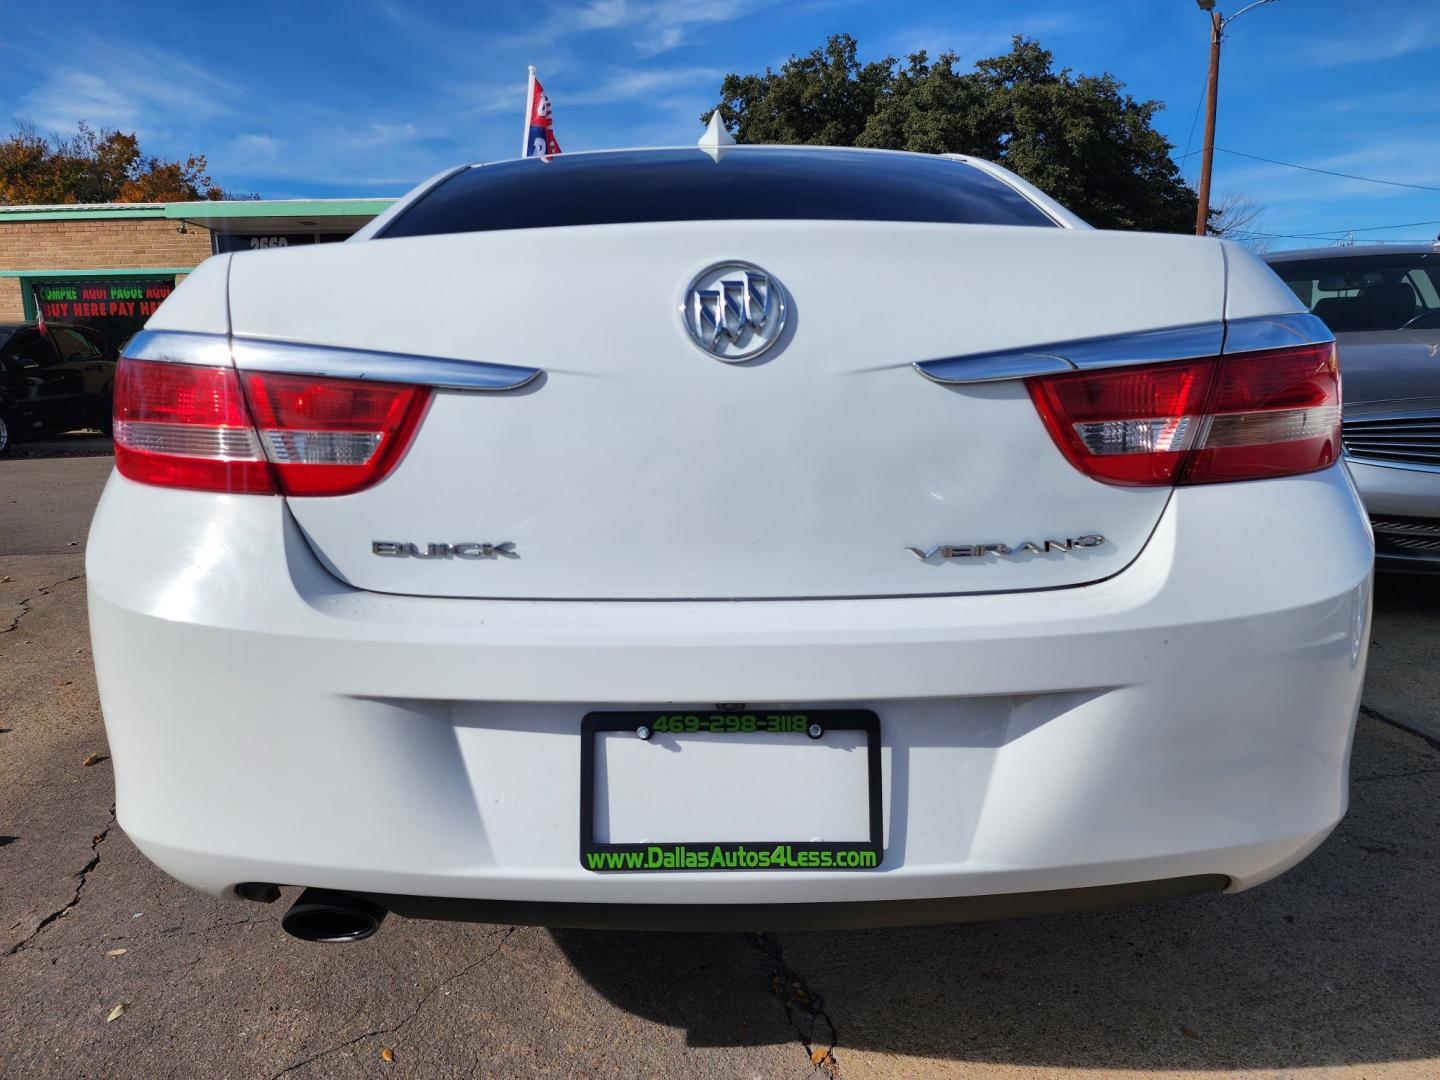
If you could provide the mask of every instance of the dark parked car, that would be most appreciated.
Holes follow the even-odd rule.
[[[95,329],[67,323],[48,322],[44,333],[35,322],[0,324],[0,454],[4,454],[16,440],[85,427],[110,431],[116,358]]]
[[[1417,245],[1380,245],[1275,253],[1266,257],[1272,268],[1335,335],[1339,344],[1343,386],[1343,430],[1347,460],[1374,527],[1379,568],[1440,570],[1440,244]]]

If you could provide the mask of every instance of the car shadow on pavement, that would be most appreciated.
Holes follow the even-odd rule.
[[[817,1044],[827,1044],[830,1024],[842,1071],[847,1050],[988,1063],[1106,1069],[1269,1069],[1425,1059],[1440,1055],[1440,1025],[1434,1024],[1434,1002],[1440,999],[1440,968],[1433,959],[1440,917],[1440,751],[1378,720],[1362,716],[1352,768],[1352,804],[1346,820],[1312,858],[1276,881],[1252,891],[1100,913],[980,924],[883,930],[750,935],[756,964],[717,983],[709,972],[701,998],[672,991],[678,975],[694,969],[697,959],[722,952],[722,935],[553,931],[555,939],[580,974],[611,1003],[651,1020],[685,1029],[692,1046],[762,1040],[767,1033],[735,1022],[761,992],[781,993],[799,1035],[813,1022]]]
[[[1377,575],[1375,582],[1375,606],[1377,614],[1383,611],[1388,616],[1422,615],[1429,616],[1440,615],[1440,573],[1386,573]]]

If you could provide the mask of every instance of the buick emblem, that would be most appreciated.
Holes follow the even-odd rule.
[[[754,359],[780,340],[785,324],[787,307],[783,288],[775,278],[755,265],[738,260],[714,264],[695,276],[686,290],[680,309],[681,319],[692,341],[709,355],[728,364]]]

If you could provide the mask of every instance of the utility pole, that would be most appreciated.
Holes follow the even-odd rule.
[[[1207,11],[1211,19],[1212,27],[1207,88],[1206,119],[1202,155],[1196,225],[1196,235],[1204,237],[1207,232],[1218,98],[1218,83],[1220,68],[1220,56],[1224,25],[1222,14],[1213,8],[1215,0],[1197,0],[1202,10]]]
[[[1207,232],[1218,98],[1218,86],[1221,46],[1225,30],[1231,22],[1252,9],[1275,0],[1256,0],[1226,19],[1215,7],[1216,0],[1196,0],[1198,7],[1209,15],[1211,20],[1211,37],[1207,92],[1206,122],[1199,187],[1196,226],[1196,236],[1205,236]]]

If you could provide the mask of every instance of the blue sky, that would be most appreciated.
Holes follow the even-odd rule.
[[[520,143],[526,64],[535,63],[553,102],[559,140],[566,150],[692,142],[726,71],[761,71],[842,31],[856,35],[865,58],[953,48],[966,64],[1003,50],[1014,32],[1038,37],[1063,65],[1087,72],[1111,71],[1137,96],[1166,102],[1159,124],[1181,155],[1201,142],[1197,113],[1207,60],[1208,22],[1191,0],[885,0],[591,0],[582,3],[424,4],[388,0],[227,4],[65,4],[63,21],[13,2],[0,48],[0,101],[44,130],[73,128],[78,119],[138,132],[147,151],[172,156],[203,152],[222,186],[268,197],[394,195],[457,161],[514,157]],[[1221,81],[1219,147],[1339,171],[1440,188],[1440,5],[1431,0],[1281,0],[1249,12],[1229,29]],[[1255,229],[1281,234],[1330,232],[1440,219],[1440,194],[1306,173],[1218,152],[1215,193],[1248,195],[1264,208]],[[1432,239],[1440,224],[1357,233],[1357,239]],[[1324,242],[1286,237],[1274,240],[1276,249]],[[1195,153],[1181,162],[1193,183],[1200,159]]]

